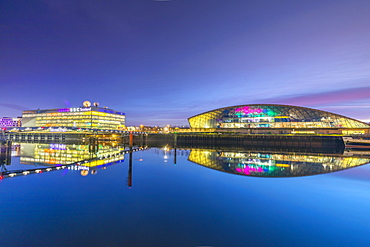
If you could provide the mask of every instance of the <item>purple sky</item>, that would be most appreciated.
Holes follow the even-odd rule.
[[[79,107],[85,99],[116,110],[126,112],[127,125],[186,125],[188,117],[217,108],[241,104],[270,103],[295,105],[324,110],[370,122],[370,1],[313,0],[309,1],[183,0],[161,1],[139,0],[1,0],[0,5],[1,12],[0,47],[0,116],[20,116],[23,109]]]

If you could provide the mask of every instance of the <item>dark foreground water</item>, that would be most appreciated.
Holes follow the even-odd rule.
[[[155,149],[132,153],[132,186],[128,187],[129,154],[125,154],[125,160],[108,166],[104,169],[91,169],[87,172],[82,171],[77,167],[45,173],[5,178],[0,181],[0,246],[219,246],[370,246],[370,165],[365,165],[321,175],[290,177],[262,177],[244,176],[254,172],[268,172],[268,164],[253,169],[252,161],[227,164],[228,154],[216,157],[224,160],[220,166],[232,167],[243,176],[204,167],[210,163],[198,164],[188,161],[190,150],[178,150],[174,165],[174,152]],[[288,162],[275,161],[275,169],[290,169]],[[13,157],[11,167],[24,166],[19,164],[19,157]],[[310,165],[308,159],[295,164]]]

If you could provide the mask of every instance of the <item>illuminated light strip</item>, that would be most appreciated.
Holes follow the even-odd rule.
[[[273,118],[291,118],[288,116],[276,116]]]
[[[268,116],[258,117],[249,116],[245,117],[241,117],[242,120],[249,119],[247,120],[262,119],[272,119],[275,117]]]
[[[275,166],[280,167],[290,167],[290,165],[286,164],[275,164]]]
[[[250,172],[264,172],[264,169],[261,167],[256,168],[252,167],[245,167],[244,169],[240,168],[236,168],[236,171],[242,173],[247,174],[245,175],[250,175]]]
[[[254,114],[257,113],[267,112],[267,110],[265,109],[259,109],[261,108],[255,109],[251,109],[251,108],[247,106],[242,108],[237,108],[236,107],[235,112],[243,112],[247,114],[254,113]]]
[[[296,133],[307,134],[314,134],[317,132],[313,131],[293,131],[290,133],[294,134]]]

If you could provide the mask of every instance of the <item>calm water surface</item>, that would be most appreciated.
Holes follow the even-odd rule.
[[[243,175],[211,169],[194,157],[194,150],[177,150],[176,163],[173,150],[169,151],[153,148],[148,150],[132,153],[132,186],[128,186],[129,178],[129,154],[125,154],[125,160],[108,165],[103,169],[91,169],[85,174],[77,167],[45,173],[2,179],[0,183],[1,198],[0,246],[220,246],[368,246],[370,239],[370,166],[366,165],[321,175],[290,177],[263,177],[245,176],[256,170],[245,170],[245,161],[222,162],[223,166],[232,168]],[[32,167],[36,164],[20,164],[20,157],[12,157],[12,164],[8,168]],[[274,161],[279,169],[291,169],[288,162]],[[303,160],[300,164],[311,165],[321,165]],[[225,156],[219,155],[215,158],[225,160]],[[254,156],[255,165],[259,162]]]

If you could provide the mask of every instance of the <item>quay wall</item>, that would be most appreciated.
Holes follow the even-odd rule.
[[[145,144],[152,146],[168,145],[175,146],[179,148],[184,147],[204,148],[223,147],[229,147],[264,148],[268,147],[277,148],[288,148],[294,150],[310,150],[314,149],[323,150],[327,149],[332,151],[339,150],[344,150],[345,146],[341,136],[319,135],[265,135],[231,134],[184,134],[149,134],[144,139]],[[138,136],[134,140],[138,143],[143,141],[143,137]]]
[[[173,133],[169,134],[137,134],[133,136],[133,142],[135,145],[146,146],[161,147],[168,145],[172,147],[185,148],[212,148],[221,147],[252,148],[265,149],[263,148],[286,149],[288,148],[293,151],[310,150],[316,149],[319,150],[344,150],[345,146],[341,136],[329,135],[275,135],[251,134],[211,133]],[[129,143],[129,136],[125,135],[118,138],[110,139],[104,135],[93,135],[89,133],[48,132],[44,133],[26,132],[9,132],[4,134],[5,139],[15,142],[19,141],[34,142],[63,142],[87,140],[94,138],[101,140],[106,139],[107,141],[112,140],[124,143]]]

